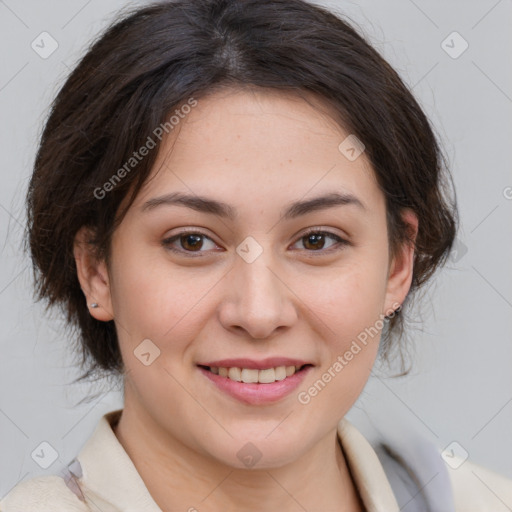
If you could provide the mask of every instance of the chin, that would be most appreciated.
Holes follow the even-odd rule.
[[[217,445],[218,449],[213,452],[209,446],[211,456],[223,465],[237,469],[260,470],[278,468],[286,465],[297,459],[298,455],[297,447],[301,441],[288,438],[286,440],[279,436],[273,439],[265,438],[265,434],[261,434],[261,437],[250,440],[250,437],[240,438],[235,439],[223,445]]]

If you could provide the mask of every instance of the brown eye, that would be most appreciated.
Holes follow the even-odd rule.
[[[201,249],[203,244],[202,235],[194,234],[186,234],[180,236],[180,242],[182,247],[186,250],[195,251]]]
[[[310,234],[302,238],[306,242],[303,244],[306,249],[318,250],[323,248],[325,244],[325,237],[323,234],[319,234],[313,233],[315,234]]]
[[[208,252],[211,250],[217,250],[218,246],[207,236],[198,232],[182,232],[175,235],[162,241],[162,245],[168,250],[186,255],[186,254],[197,253],[198,256],[202,256],[204,252]]]
[[[296,243],[302,242],[303,247],[299,247],[299,249],[303,249],[309,252],[319,252],[323,253],[328,251],[337,245],[340,249],[350,244],[351,243],[332,233],[324,231],[315,231],[311,230],[300,238]]]

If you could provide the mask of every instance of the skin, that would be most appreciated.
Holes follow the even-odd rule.
[[[125,369],[125,408],[115,432],[161,510],[244,511],[364,510],[337,439],[336,426],[358,398],[370,374],[378,349],[380,332],[307,404],[298,403],[297,393],[308,390],[364,330],[402,303],[411,285],[414,249],[405,244],[395,259],[389,259],[385,201],[365,154],[350,162],[337,148],[347,135],[311,97],[309,102],[292,94],[266,90],[222,90],[201,99],[162,146],[152,174],[113,236],[110,265],[96,259],[83,242],[87,235],[84,228],[77,234],[75,248],[78,275],[88,303],[97,302],[100,307],[89,312],[100,321],[115,320]],[[270,356],[298,357],[315,365],[299,388],[275,404],[247,405],[221,392],[197,369],[196,362],[232,357],[260,359]],[[144,202],[171,192],[191,193],[227,203],[238,212],[234,220],[176,205],[163,205],[143,212]],[[294,201],[304,200],[335,191],[351,193],[363,203],[364,209],[351,205],[330,206],[288,220],[280,217],[285,206]],[[182,253],[173,252],[162,242],[186,228],[205,234],[199,253],[177,239],[170,245]],[[146,367],[133,353],[143,339],[149,339],[160,349],[160,356]],[[235,252],[238,245],[251,235],[264,251],[250,264]],[[309,244],[303,232],[310,227],[329,232],[350,242],[347,246],[326,235],[323,246]],[[235,455],[249,441],[261,451],[261,460],[249,469]],[[417,230],[417,218],[408,210],[403,217]]]

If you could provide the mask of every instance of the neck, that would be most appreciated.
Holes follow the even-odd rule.
[[[119,422],[114,428],[115,435],[131,459],[153,499],[163,512],[179,510],[191,512],[238,512],[242,510],[249,512],[297,512],[307,510],[340,510],[354,512],[363,512],[364,508],[353,481],[335,430],[331,432],[302,456],[287,465],[265,469],[240,469],[227,466],[205,454],[197,453],[170,436],[151,421],[125,406]]]

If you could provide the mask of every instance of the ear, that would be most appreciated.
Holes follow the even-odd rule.
[[[386,289],[385,308],[384,315],[389,315],[392,311],[397,309],[398,305],[402,305],[410,289],[412,281],[415,250],[414,244],[404,243],[398,252],[390,263],[388,274],[388,280]],[[416,240],[418,228],[418,219],[414,212],[406,208],[402,214],[402,218],[409,227],[413,240]]]
[[[77,276],[86,299],[88,308],[91,315],[98,320],[103,321],[109,321],[114,318],[111,297],[109,278],[106,263],[102,260],[98,259],[96,252],[95,247],[91,241],[93,238],[93,232],[90,228],[82,227],[77,233],[75,237],[73,250],[77,271]],[[95,303],[98,307],[90,307]]]

